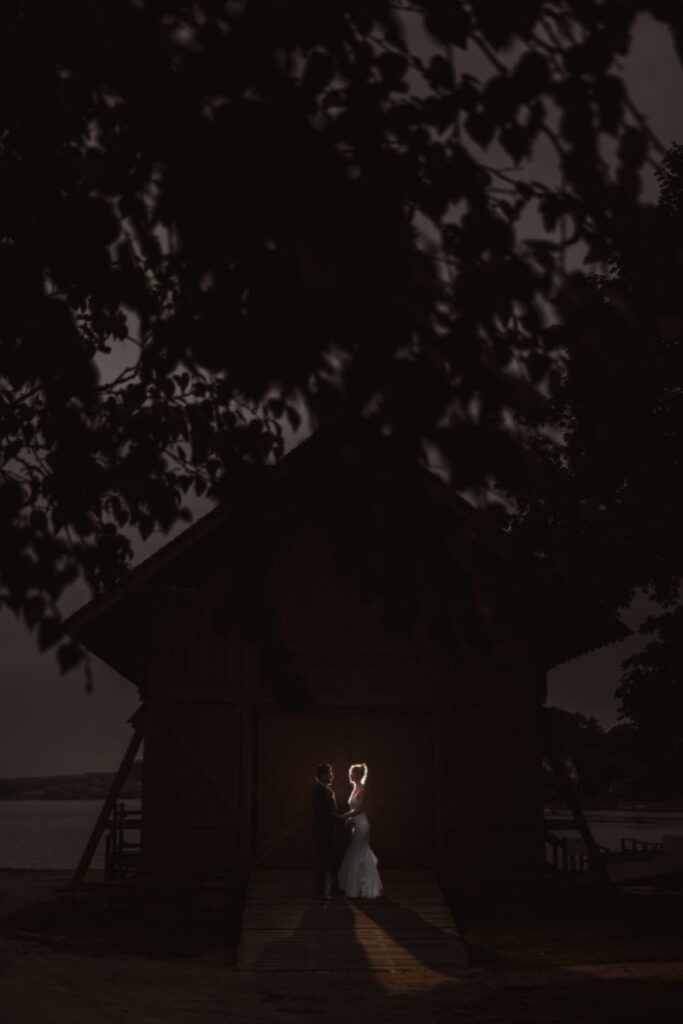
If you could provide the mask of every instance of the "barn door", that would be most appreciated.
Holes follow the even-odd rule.
[[[142,848],[144,874],[200,876],[237,868],[240,860],[240,835],[244,826],[244,812],[240,799],[242,725],[239,712],[228,704],[203,702],[194,695],[182,700],[150,702],[148,706],[144,767],[144,806]]]
[[[433,860],[433,761],[430,712],[421,710],[367,709],[329,709],[289,714],[276,709],[265,709],[261,714],[258,730],[256,866],[291,868],[310,866],[312,858],[311,825],[311,790],[316,763],[332,762],[336,777],[333,785],[340,810],[346,810],[350,787],[346,776],[349,764],[365,760],[370,766],[368,813],[371,821],[372,846],[384,867],[430,867]]]
[[[348,764],[366,760],[369,766],[368,792],[368,813],[371,823],[372,846],[385,867],[412,868],[433,866],[433,781],[432,716],[430,711],[421,709],[360,709],[349,713],[349,731]],[[347,784],[343,790],[346,797],[349,788]]]
[[[471,877],[502,876],[532,870],[542,856],[542,800],[540,707],[525,705],[483,705],[461,705],[449,709],[444,721],[444,786],[441,847],[445,861],[440,866],[448,872]]]
[[[330,761],[338,772],[346,757],[348,727],[345,713],[314,711],[304,713],[288,712],[265,708],[260,714],[258,744],[256,865],[264,867],[300,867],[311,862],[311,793],[315,765]]]

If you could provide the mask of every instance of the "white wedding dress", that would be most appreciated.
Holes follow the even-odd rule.
[[[352,818],[353,830],[350,842],[338,873],[339,886],[347,897],[355,898],[359,897],[373,899],[381,895],[382,887],[380,876],[377,867],[377,858],[369,847],[369,822],[365,813],[362,812]],[[348,801],[349,809],[354,811],[358,803],[357,796],[351,795]]]

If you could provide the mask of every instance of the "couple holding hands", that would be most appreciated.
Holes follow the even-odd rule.
[[[331,765],[323,763],[316,768],[313,795],[313,833],[315,848],[315,868],[314,897],[331,899],[333,889],[349,898],[375,898],[382,894],[381,880],[377,868],[377,858],[369,847],[369,822],[366,814],[368,769],[365,763],[350,766],[348,777],[352,787],[348,800],[349,811],[339,814],[336,799],[332,786],[334,775]],[[337,871],[335,834],[336,828],[343,825],[352,828],[351,838],[341,865]],[[335,872],[338,887],[334,885]]]

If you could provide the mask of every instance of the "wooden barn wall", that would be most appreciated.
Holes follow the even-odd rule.
[[[428,868],[434,861],[433,799],[430,775],[433,762],[433,715],[430,707],[362,706],[320,706],[302,713],[288,712],[279,707],[265,706],[259,709],[257,776],[257,811],[253,857],[256,867],[276,868],[312,866],[311,809],[312,768],[323,760],[332,763],[336,777],[333,784],[340,810],[345,810],[351,787],[346,772],[348,765],[366,759],[370,766],[368,806],[373,844],[383,867]],[[349,837],[337,836],[340,843]]]
[[[424,699],[423,689],[429,682],[419,670],[419,640],[417,636],[403,637],[389,633],[384,629],[382,601],[378,597],[361,595],[354,575],[339,565],[331,543],[322,528],[311,527],[287,539],[277,566],[281,637],[287,649],[293,655],[295,667],[302,672],[317,702],[347,700],[351,702],[381,703],[395,699]]]
[[[440,736],[439,777],[442,789],[436,800],[440,808],[438,845],[440,869],[459,877],[496,877],[532,874],[543,863],[543,790],[540,707],[534,703],[479,704],[471,702],[444,705],[439,716]]]
[[[146,722],[143,785],[143,873],[151,875],[204,877],[247,869],[246,862],[251,810],[252,710],[235,670],[246,658],[236,636],[222,629],[220,596],[212,585],[183,593],[170,593],[154,614],[151,629],[150,673],[146,690]]]
[[[528,877],[542,868],[544,857],[543,823],[542,710],[545,693],[545,674],[523,636],[504,637],[499,651],[482,651],[453,659],[443,655],[443,685],[439,696],[437,772],[441,792],[436,795],[440,810],[437,843],[439,869],[460,878]]]
[[[394,716],[413,706],[430,715],[431,751],[421,767],[429,794],[434,866],[455,876],[478,877],[525,873],[538,865],[543,856],[540,710],[544,692],[544,674],[535,666],[523,641],[513,636],[504,660],[485,650],[455,659],[437,649],[422,626],[406,638],[385,631],[381,601],[361,597],[354,578],[339,566],[324,532],[311,528],[289,539],[273,569],[272,594],[279,606],[281,638],[309,684],[315,708],[347,708],[352,721],[363,721],[362,708],[375,709],[368,719],[380,730],[383,706]],[[220,586],[209,580],[192,590],[168,592],[153,614],[144,769],[143,869],[149,874],[209,874],[222,871],[246,871],[259,856],[258,816],[281,814],[282,799],[271,798],[271,811],[259,793],[259,773],[269,772],[270,759],[259,746],[259,723],[275,705],[269,683],[259,678],[257,650],[225,622]]]

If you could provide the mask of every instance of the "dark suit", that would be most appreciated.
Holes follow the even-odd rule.
[[[315,852],[315,869],[314,894],[319,895],[329,892],[331,883],[334,879],[336,865],[335,858],[335,831],[337,810],[336,801],[333,791],[325,784],[317,780],[315,781],[312,794],[312,805],[313,817],[312,821]]]

